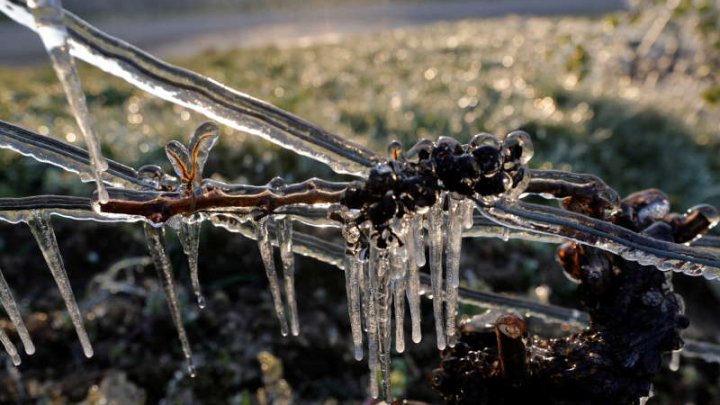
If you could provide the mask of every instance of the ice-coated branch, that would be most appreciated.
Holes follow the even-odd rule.
[[[497,201],[491,208],[481,211],[487,218],[504,226],[549,235],[558,236],[617,254],[628,260],[636,261],[644,265],[653,265],[664,271],[672,270],[694,276],[703,276],[708,279],[720,278],[720,257],[716,254],[705,250],[660,240],[640,234],[614,224],[569,211],[542,205],[520,202],[509,204]],[[713,209],[704,210],[710,228],[719,222],[717,212]]]
[[[107,34],[96,28],[64,9],[64,23],[67,28],[70,54],[122,79],[151,94],[200,113],[212,119],[247,133],[258,136],[298,153],[326,164],[336,172],[364,176],[367,168],[378,159],[375,153],[340,136],[325,130],[303,119],[263,101],[228,87],[211,79],[155,58],[130,44]],[[0,0],[0,10],[19,23],[37,31],[37,27],[28,6],[21,0]]]
[[[338,191],[328,191],[320,189],[309,189],[303,192],[288,194],[278,194],[270,190],[265,190],[255,194],[244,194],[240,195],[228,194],[219,189],[208,187],[204,192],[197,194],[188,194],[173,192],[139,192],[122,189],[108,189],[111,199],[105,204],[99,204],[99,208],[102,213],[147,217],[151,222],[159,223],[164,222],[174,216],[184,214],[188,215],[198,211],[242,211],[246,213],[259,208],[264,213],[271,213],[277,208],[288,205],[301,204],[329,204],[339,202],[342,192]]]

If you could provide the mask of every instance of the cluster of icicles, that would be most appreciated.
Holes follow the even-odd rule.
[[[413,342],[418,343],[422,340],[420,302],[422,294],[419,269],[427,264],[430,270],[431,286],[437,345],[441,350],[455,341],[462,234],[463,228],[468,229],[473,225],[474,204],[471,200],[451,198],[448,194],[448,211],[443,210],[443,197],[424,214],[415,213],[396,220],[392,227],[399,241],[384,249],[380,249],[373,242],[364,250],[348,252],[344,262],[348,304],[354,346],[355,358],[359,360],[363,358],[363,331],[367,340],[371,395],[376,398],[382,386],[384,398],[390,398],[390,353],[393,334],[393,318],[395,349],[399,354],[405,350],[405,303],[407,298],[411,322],[411,337]],[[346,235],[357,230],[349,227],[344,230],[346,240],[358,239],[353,235]],[[429,251],[427,259],[425,249],[426,243]],[[377,375],[382,377],[379,385]]]

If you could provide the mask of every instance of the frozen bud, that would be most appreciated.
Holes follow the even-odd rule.
[[[461,143],[454,138],[450,137],[441,136],[438,140],[437,145],[440,146],[446,147],[454,154],[459,154],[463,153],[463,148]]]
[[[702,215],[709,224],[708,228],[712,228],[716,226],[720,220],[720,215],[715,207],[707,204],[701,204],[690,208],[688,211],[688,215],[691,215],[695,213]]]
[[[399,160],[404,158],[404,153],[402,143],[397,140],[393,140],[389,145],[387,149],[389,158],[395,160]]]
[[[280,177],[275,177],[273,178],[272,178],[268,184],[268,185],[271,189],[275,191],[282,190],[286,185],[286,183],[284,179]]]
[[[530,161],[534,154],[534,148],[530,137],[525,131],[513,131],[507,135],[503,143],[503,147],[508,150],[511,161],[519,159],[521,164],[526,164]]]
[[[472,153],[477,163],[482,175],[486,177],[492,176],[497,173],[501,166],[502,162],[502,156],[498,148],[490,145],[484,144],[475,149]]]
[[[160,179],[165,175],[161,167],[156,165],[146,165],[139,168],[137,172],[137,177],[140,179],[147,179],[158,180]]]
[[[407,151],[406,156],[407,159],[416,159],[421,160],[428,159],[430,156],[434,147],[434,143],[428,139],[424,139],[419,141],[411,148]]]
[[[477,148],[487,146],[491,147],[497,150],[499,150],[502,146],[500,142],[494,135],[487,133],[481,133],[474,135],[470,142],[470,146],[473,148]]]

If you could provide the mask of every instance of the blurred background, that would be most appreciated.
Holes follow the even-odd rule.
[[[420,139],[452,136],[465,142],[481,130],[499,135],[520,128],[533,135],[536,154],[530,166],[594,173],[623,194],[651,187],[664,189],[678,213],[698,203],[720,204],[720,4],[715,0],[652,0],[579,2],[572,0],[401,1],[365,0],[254,1],[234,0],[92,1],[64,0],[65,7],[95,25],[158,55],[271,103],[381,152],[395,138],[408,148]],[[54,222],[60,246],[96,352],[93,359],[84,359],[62,301],[27,228],[0,224],[0,267],[14,292],[39,350],[16,368],[0,354],[0,403],[100,403],[114,399],[124,403],[262,403],[291,394],[297,403],[361,403],[367,400],[368,367],[353,360],[342,271],[310,259],[296,258],[301,336],[280,337],[256,243],[205,225],[201,241],[201,278],[209,305],[202,311],[194,304],[182,249],[172,234],[169,240],[199,377],[189,379],[159,283],[146,255],[141,226],[78,223],[56,218]],[[152,163],[170,169],[162,147],[171,139],[186,140],[204,117],[153,97],[82,63],[81,76],[105,156],[135,167]],[[83,141],[37,36],[3,17],[0,33],[0,119],[83,147]],[[481,239],[463,241],[462,280],[469,287],[524,296],[578,308],[573,284],[566,281],[555,261],[553,246]],[[313,176],[342,179],[317,163],[225,127],[204,173],[219,179],[263,185],[276,175],[293,182]],[[46,193],[88,196],[94,189],[74,176],[13,153],[0,151],[0,197],[20,197]],[[650,404],[720,404],[720,365],[683,358],[679,371],[660,374]],[[438,402],[426,379],[441,357],[434,346],[430,301],[425,301],[424,341],[393,357],[393,385],[397,397]],[[703,280],[675,276],[676,289],[685,296],[691,326],[685,336],[705,341],[720,342],[719,290]],[[0,315],[0,325],[14,337],[12,324]],[[466,316],[479,312],[477,308],[464,307]]]

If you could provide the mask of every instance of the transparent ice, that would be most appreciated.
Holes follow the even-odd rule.
[[[89,338],[85,329],[82,315],[76,302],[57,242],[54,231],[48,217],[43,213],[38,212],[27,219],[27,225],[29,226],[56,283],[63,299],[79,339],[85,356],[89,358],[94,354]]]
[[[299,324],[297,302],[295,291],[295,270],[294,255],[292,245],[292,238],[293,228],[291,219],[287,216],[275,216],[276,232],[283,270],[284,284],[289,315],[290,323],[290,331],[293,336],[299,336]]]
[[[144,229],[148,249],[150,253],[157,271],[167,300],[170,314],[177,331],[183,353],[187,363],[188,374],[192,377],[196,376],[196,372],[192,357],[192,353],[190,345],[183,323],[179,301],[177,296],[172,266],[165,248],[164,235],[164,229],[161,227],[155,227],[145,222]]]
[[[280,325],[281,335],[288,336],[288,324],[282,299],[280,287],[273,254],[273,248],[270,239],[267,227],[267,218],[264,218],[257,222],[257,239],[260,252],[269,284],[276,315]]]
[[[31,355],[35,352],[35,347],[32,341],[29,333],[25,325],[9,286],[6,281],[1,270],[0,272],[0,301],[6,313],[15,327],[18,334],[22,342],[26,354]]]
[[[195,219],[191,220],[181,220],[178,231],[178,236],[185,254],[187,256],[193,290],[198,305],[201,309],[205,308],[206,304],[205,298],[202,294],[199,278],[198,262],[201,221]]]
[[[439,202],[432,206],[427,215],[427,221],[429,253],[429,258],[428,263],[430,270],[431,277],[434,318],[436,332],[437,346],[440,351],[446,348],[445,326],[443,312],[443,265],[442,261],[443,251],[443,213],[442,206],[444,198],[440,198]]]

